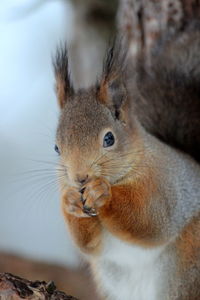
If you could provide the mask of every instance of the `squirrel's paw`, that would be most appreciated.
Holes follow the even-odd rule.
[[[62,208],[64,213],[71,214],[77,217],[89,217],[89,215],[83,212],[82,196],[81,194],[76,188],[72,187],[69,187],[64,193],[62,197]]]
[[[90,216],[94,216],[98,215],[98,208],[103,206],[111,197],[111,187],[107,180],[103,178],[95,178],[89,182],[83,187],[82,192],[83,211]]]

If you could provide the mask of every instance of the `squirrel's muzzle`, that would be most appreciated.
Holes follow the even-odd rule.
[[[77,174],[76,179],[77,183],[80,183],[82,185],[86,184],[89,178],[89,175],[87,174]]]

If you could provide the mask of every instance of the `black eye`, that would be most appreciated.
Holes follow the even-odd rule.
[[[55,144],[54,149],[60,156],[60,152],[59,149],[57,145],[56,146]]]
[[[107,132],[109,133],[106,133],[105,137],[104,135],[103,146],[104,148],[109,147],[113,145],[115,141],[114,134],[113,136],[112,132]]]

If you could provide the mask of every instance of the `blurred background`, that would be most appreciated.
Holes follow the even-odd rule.
[[[115,17],[117,6],[117,0],[110,1],[96,0],[92,1],[42,0],[1,0],[0,7],[0,97],[0,211],[0,272],[8,272],[34,280],[53,280],[58,288],[82,299],[97,299],[86,263],[81,262],[79,254],[72,244],[64,223],[60,210],[59,196],[55,171],[57,156],[54,151],[55,133],[59,113],[54,92],[54,79],[51,61],[57,45],[61,42],[66,42],[68,46],[73,80],[76,88],[89,86],[96,78],[101,70],[101,66],[107,44],[115,29]]]

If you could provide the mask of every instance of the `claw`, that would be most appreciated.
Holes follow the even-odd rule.
[[[83,212],[92,217],[95,216],[97,216],[97,213],[95,209],[87,206],[85,204],[83,207]]]
[[[82,195],[84,193],[85,189],[85,187],[81,188],[79,191]]]
[[[83,198],[83,195],[81,195],[81,201],[83,205],[84,205],[86,201],[87,200]]]

